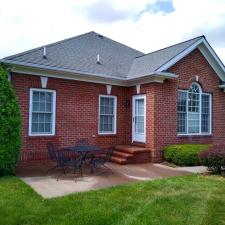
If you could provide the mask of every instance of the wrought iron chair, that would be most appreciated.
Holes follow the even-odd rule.
[[[47,147],[50,159],[56,162],[56,166],[51,169],[61,168],[64,174],[66,174],[66,168],[70,167],[74,168],[74,172],[75,174],[78,168],[79,170],[79,172],[82,177],[82,160],[80,157],[76,158],[75,159],[68,156],[68,152],[67,151],[62,149],[57,151],[58,150],[55,150],[53,143],[48,142]]]
[[[80,138],[76,140],[75,145],[76,146],[82,147],[89,146],[90,144],[89,139],[87,138]],[[83,155],[80,155],[81,159],[82,157],[83,162],[87,163],[85,164],[89,164],[89,163],[94,157],[94,155],[92,154],[87,154]]]
[[[92,171],[98,167],[104,166],[105,168],[109,168],[104,164],[111,161],[111,158],[113,154],[114,148],[115,147],[111,147],[107,149],[103,152],[97,155],[92,159],[90,163],[92,167]]]

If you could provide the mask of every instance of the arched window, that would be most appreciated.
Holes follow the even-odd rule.
[[[201,88],[199,84],[197,83],[192,83],[188,91],[180,90],[178,92],[178,133],[181,134],[207,134],[211,133],[211,95],[207,93],[203,93]]]

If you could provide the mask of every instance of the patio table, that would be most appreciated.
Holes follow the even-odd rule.
[[[97,146],[87,145],[85,146],[79,146],[67,147],[63,150],[69,151],[74,153],[78,153],[82,160],[85,161],[87,157],[88,154],[95,152],[100,152],[101,150],[101,148]]]

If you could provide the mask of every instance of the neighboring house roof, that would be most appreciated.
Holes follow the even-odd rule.
[[[205,36],[201,36],[157,51],[147,54],[146,54],[110,39],[94,32],[90,32],[81,35],[48,45],[7,57],[0,61],[4,63],[15,66],[22,66],[28,68],[34,68],[49,71],[58,71],[62,76],[62,72],[73,74],[69,79],[76,79],[75,75],[79,75],[79,79],[85,78],[87,80],[97,76],[98,80],[95,82],[100,82],[99,78],[105,79],[103,83],[110,83],[110,79],[119,80],[125,85],[128,85],[127,81],[135,81],[139,79],[146,79],[141,82],[148,82],[145,77],[152,77],[157,76],[161,79],[177,77],[175,75],[167,71],[170,67],[187,55],[196,48],[198,48],[221,79],[223,81],[225,81],[225,67],[204,37]],[[43,57],[44,47],[46,51],[46,58]],[[97,63],[98,54],[99,56],[100,63]]]

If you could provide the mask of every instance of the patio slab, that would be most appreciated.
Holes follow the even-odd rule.
[[[29,185],[38,193],[45,198],[49,198],[62,196],[78,192],[82,192],[99,189],[110,187],[117,185],[125,184],[139,181],[144,180],[150,180],[175,176],[190,174],[190,172],[184,171],[179,171],[169,167],[165,168],[160,166],[160,164],[150,164],[152,163],[129,165],[121,165],[110,163],[106,166],[110,169],[100,168],[100,172],[97,171],[95,175],[88,173],[82,177],[75,179],[74,174],[70,173],[65,176],[58,172],[53,171],[50,175],[46,173],[46,167],[42,166],[40,168],[36,167],[28,168],[30,167],[18,169],[17,174],[23,181]]]

